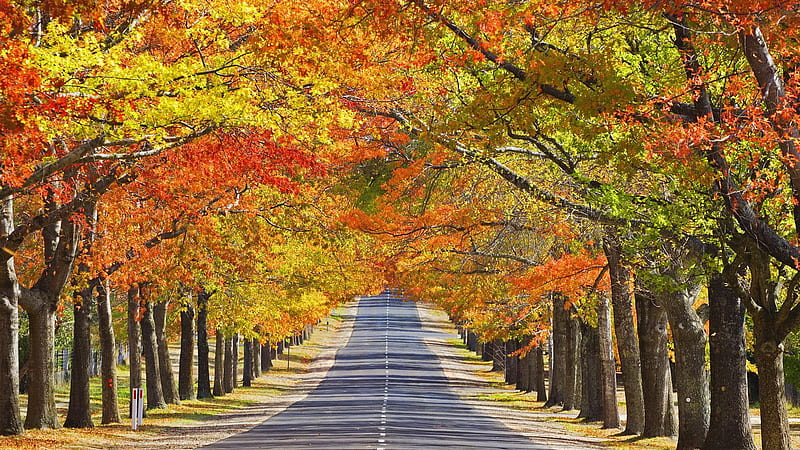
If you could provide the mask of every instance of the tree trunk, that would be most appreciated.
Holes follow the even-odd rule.
[[[91,352],[90,332],[91,318],[91,298],[93,289],[90,287],[83,290],[80,296],[75,298],[73,313],[74,318],[72,352],[71,360],[72,370],[70,381],[70,387],[68,411],[64,426],[71,428],[85,428],[94,427],[91,416],[89,382],[89,368]]]
[[[130,388],[142,388],[142,368],[141,363],[142,348],[140,328],[141,312],[139,290],[138,286],[133,285],[128,289],[128,300],[127,331],[129,354]],[[129,404],[129,413],[131,410]]]
[[[226,392],[225,374],[226,370],[225,369],[226,365],[224,359],[227,352],[228,345],[221,329],[217,329],[216,334],[214,382],[213,393],[214,396],[223,396]]]
[[[609,299],[603,295],[598,296],[597,310],[598,318],[598,340],[601,375],[601,387],[603,403],[603,428],[620,428],[620,422],[616,394],[616,361],[614,356],[612,339],[611,308]]]
[[[761,418],[762,448],[780,450],[791,448],[784,377],[783,356],[784,347],[783,340],[780,336],[776,336],[775,321],[770,312],[764,309],[753,315],[754,331],[754,349],[756,364],[758,368],[759,392],[759,398]]]
[[[166,336],[166,319],[167,309],[169,301],[164,301],[153,304],[153,313],[155,329],[157,341],[157,347],[159,362],[159,375],[165,402],[168,404],[180,404],[179,396],[174,378],[173,368]]]
[[[234,342],[233,337],[226,337],[224,341],[225,346],[224,349],[224,364],[223,387],[225,393],[229,393],[233,392],[235,387],[234,382],[234,357],[233,346]]]
[[[549,398],[545,405],[547,407],[559,405],[563,405],[564,401],[564,386],[566,375],[566,356],[568,352],[568,339],[569,317],[568,312],[564,310],[565,302],[565,298],[559,294],[555,293],[551,293],[552,305],[552,350],[550,356],[550,375]]]
[[[0,276],[0,376],[4,381],[0,386],[0,434],[5,436],[18,435],[24,432],[20,413],[19,394],[19,315],[18,303],[19,291],[13,265],[13,259],[6,259],[3,272]]]
[[[250,387],[252,379],[252,339],[244,339],[244,350],[243,372],[242,387]]]
[[[180,313],[181,333],[181,340],[179,366],[179,379],[178,384],[179,396],[181,400],[193,400],[196,398],[194,388],[194,338],[195,334],[194,313],[194,307],[188,303]],[[208,366],[206,364],[206,371]]]
[[[54,358],[55,328],[55,318],[61,294],[73,270],[80,234],[80,227],[71,221],[65,220],[43,227],[42,233],[45,263],[44,269],[32,288],[21,290],[20,305],[29,313],[30,339],[28,406],[25,424],[26,428],[40,428],[44,429],[60,427],[55,402]],[[54,202],[48,197],[45,204],[45,209],[54,208]]]
[[[270,342],[266,342],[262,347],[261,354],[261,371],[265,372],[269,371],[272,366],[272,356],[273,350],[271,346]]]
[[[710,396],[708,375],[705,362],[706,335],[703,323],[693,306],[700,288],[696,286],[659,297],[659,304],[666,309],[675,349],[675,386],[678,396],[679,427],[677,449],[693,449],[702,447],[708,429],[710,418]]]
[[[642,291],[637,291],[636,296],[636,306],[638,318],[638,329],[641,348],[642,380],[647,389],[643,389],[645,405],[645,423],[642,437],[671,436],[672,430],[667,427],[668,414],[674,414],[671,404],[671,383],[668,355],[667,321],[665,309],[657,306],[653,297]]]
[[[20,295],[20,288],[16,275],[13,256],[11,252],[0,252],[0,261],[2,269],[0,273],[0,377],[3,381],[0,385],[0,435],[20,435],[23,431],[19,400],[19,310],[18,303]],[[0,234],[8,236],[14,230],[13,196],[9,196],[2,199],[0,206]]]
[[[672,374],[673,366],[667,359],[666,384],[667,388],[666,393],[666,409],[664,430],[667,436],[677,436],[678,432],[678,420],[675,405],[675,395],[672,381],[673,377]]]
[[[580,384],[578,380],[580,367],[579,355],[581,350],[582,332],[583,328],[580,320],[572,316],[571,311],[564,311],[567,315],[567,341],[565,363],[565,377],[563,385],[563,410],[570,410],[577,409],[581,404],[581,397]],[[594,378],[595,382],[601,378]]]
[[[238,333],[234,333],[232,340],[232,377],[233,385],[232,389],[239,388],[239,349],[240,337]]]
[[[47,301],[45,306],[37,311],[28,311],[30,331],[30,344],[28,396],[28,405],[25,425],[25,429],[56,429],[60,427],[55,401],[54,376],[54,347],[55,325],[55,310],[51,310]]]
[[[608,227],[604,239],[604,251],[608,261],[611,284],[611,299],[613,307],[614,325],[621,368],[625,395],[627,420],[623,434],[640,434],[644,431],[645,413],[645,408],[639,344],[637,337],[633,311],[633,295],[630,269],[624,264],[621,245],[615,229]]]
[[[113,327],[110,292],[108,287],[104,285],[105,280],[101,280],[98,286],[97,299],[97,312],[99,324],[99,336],[101,351],[101,375],[102,389],[101,393],[102,403],[102,411],[101,424],[120,423],[121,419],[119,409],[117,367],[116,352],[117,348]]]
[[[158,354],[156,333],[152,307],[150,302],[145,301],[144,306],[144,314],[140,322],[142,334],[143,352],[145,357],[146,373],[147,409],[152,409],[165,408],[166,404],[163,393],[160,377],[159,359]]]
[[[750,421],[747,385],[746,352],[744,323],[745,307],[737,292],[727,283],[720,274],[713,274],[710,280],[708,291],[710,311],[709,322],[711,377],[711,412],[709,428],[703,448],[707,450],[718,449],[732,449],[755,450]]]
[[[257,338],[253,338],[251,343],[252,355],[252,360],[251,364],[252,370],[252,378],[256,379],[261,377],[260,360],[261,362],[261,344]]]
[[[769,256],[759,250],[757,246],[751,243],[751,247],[748,252],[749,259],[748,266],[750,273],[750,297],[758,307],[749,309],[753,322],[754,352],[758,373],[759,398],[761,418],[762,448],[778,450],[789,449],[791,445],[787,409],[783,363],[784,341],[790,329],[786,329],[784,310],[785,306],[778,308],[776,303],[780,290],[780,284],[774,280]],[[797,305],[789,313],[795,313]],[[784,316],[782,321],[778,320],[780,316]]]
[[[505,384],[514,385],[517,383],[519,358],[515,355],[510,355],[518,349],[518,344],[516,340],[510,340],[506,342],[505,350],[506,356]]]
[[[547,402],[547,395],[545,382],[545,371],[543,350],[541,345],[534,348],[535,368],[536,373],[535,378],[535,388],[537,392],[537,401],[543,402]]]
[[[603,417],[603,401],[602,390],[600,386],[600,381],[602,378],[602,373],[600,365],[600,358],[599,329],[586,324],[581,324],[582,331],[581,350],[581,361],[580,368],[582,372],[581,377],[582,381],[580,386],[581,392],[581,399],[580,412],[578,416],[586,421],[600,421]]]
[[[467,334],[467,346],[469,350],[473,352],[477,352],[478,350],[478,339],[477,334],[472,331],[468,331]]]
[[[209,363],[209,347],[207,329],[207,305],[210,295],[202,289],[198,294],[197,301],[198,305],[197,322],[197,339],[198,361],[198,380],[197,399],[204,399],[213,397],[210,384]],[[217,372],[215,372],[215,382],[217,377]]]
[[[516,389],[523,392],[531,392],[530,373],[530,352],[523,357],[520,357],[518,363],[518,376]],[[525,336],[522,341],[522,348],[530,343],[530,337]]]

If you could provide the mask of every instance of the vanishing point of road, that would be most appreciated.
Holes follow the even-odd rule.
[[[451,387],[442,369],[440,360],[426,345],[427,332],[422,326],[416,304],[385,293],[378,296],[360,298],[353,330],[347,344],[337,352],[335,362],[319,385],[308,396],[250,430],[219,441],[205,448],[212,449],[235,449],[258,448],[283,449],[305,448],[328,449],[482,448],[501,449],[547,449],[511,430],[497,420],[483,414],[461,400]]]

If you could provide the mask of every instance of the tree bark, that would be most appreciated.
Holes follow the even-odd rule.
[[[671,383],[668,354],[667,319],[665,310],[657,305],[654,298],[644,291],[636,291],[636,306],[638,318],[638,328],[641,353],[642,375],[643,385],[647,387],[643,390],[645,405],[645,422],[642,437],[671,436],[673,431],[667,427],[668,415],[675,414],[671,404]]]
[[[694,302],[699,292],[699,286],[691,286],[690,288],[659,296],[659,304],[666,309],[675,349],[675,385],[678,395],[678,403],[679,425],[677,449],[694,449],[702,447],[708,429],[710,418],[710,401],[709,380],[705,362],[706,335],[703,322],[693,307]]]
[[[601,375],[601,388],[603,404],[603,428],[620,428],[620,422],[616,394],[616,361],[614,356],[612,339],[611,310],[610,300],[603,294],[598,297],[597,311],[598,317],[598,340]]]
[[[58,429],[60,425],[55,404],[54,365],[55,310],[51,310],[47,304],[39,311],[29,311],[30,341],[28,400],[28,406],[25,424],[25,429]]]
[[[251,364],[252,370],[252,379],[261,378],[261,370],[260,366],[261,358],[261,344],[257,338],[253,338],[251,343],[252,355],[252,360]]]
[[[223,387],[225,393],[229,393],[233,392],[235,387],[234,382],[235,375],[234,372],[234,357],[233,346],[234,342],[233,337],[226,337],[224,341],[225,346],[224,349],[224,364]]]
[[[0,251],[0,262],[2,269],[0,273],[0,375],[3,381],[0,385],[0,435],[20,435],[23,431],[19,400],[19,308],[18,304],[21,293],[16,274],[13,256],[13,252]],[[0,234],[7,236],[14,230],[14,219],[13,196],[8,196],[3,198],[0,204]]]
[[[180,404],[179,396],[174,378],[173,370],[166,333],[167,310],[169,301],[167,300],[153,304],[153,314],[157,343],[157,347],[159,362],[159,375],[165,402],[168,404]]]
[[[581,395],[582,393],[579,381],[580,362],[579,357],[581,350],[581,345],[583,330],[582,323],[578,318],[572,317],[571,311],[565,311],[567,318],[567,342],[565,362],[565,377],[563,385],[563,410],[573,410],[581,407]],[[592,379],[596,381],[601,379],[600,377]]]
[[[70,221],[65,220],[43,227],[42,232],[44,247],[45,266],[40,276],[31,289],[22,289],[19,303],[29,313],[30,341],[28,405],[25,423],[26,428],[56,429],[60,427],[55,402],[54,357],[55,337],[55,317],[60,297],[74,267],[81,227]],[[52,208],[53,204],[48,197],[45,208]]]
[[[145,357],[146,373],[147,409],[157,409],[166,407],[166,403],[164,398],[160,376],[159,360],[152,305],[149,301],[145,301],[143,307],[143,316],[140,323],[142,334],[143,352]]]
[[[746,350],[744,324],[745,307],[737,292],[723,278],[722,274],[711,275],[708,291],[710,311],[709,322],[711,378],[711,412],[709,429],[703,446],[705,450],[721,449],[730,449],[755,450],[750,421],[747,385]]]
[[[261,354],[261,371],[265,372],[269,371],[272,366],[272,354],[273,350],[271,346],[270,342],[266,342],[262,347]]]
[[[580,386],[581,392],[581,398],[580,411],[578,417],[582,418],[586,421],[600,421],[603,417],[603,401],[602,390],[599,382],[602,378],[602,371],[600,365],[600,358],[599,329],[586,324],[581,324],[582,331],[581,350],[581,360],[580,369],[582,372],[581,377],[582,381]]]
[[[761,416],[762,448],[780,450],[791,449],[785,389],[783,359],[784,345],[782,336],[776,336],[775,322],[768,311],[762,309],[759,313],[753,314],[754,332],[755,341],[754,346],[755,359],[758,368],[760,412]]]
[[[535,368],[536,373],[535,378],[535,388],[537,392],[537,401],[546,402],[547,400],[544,359],[543,350],[541,345],[534,348]]]
[[[101,351],[101,381],[102,385],[101,392],[102,411],[101,424],[120,423],[121,419],[119,410],[117,364],[116,353],[117,347],[113,327],[110,291],[104,284],[105,280],[101,280],[97,288],[97,312],[99,324],[99,336]]]
[[[179,366],[179,377],[178,386],[180,400],[193,400],[196,398],[194,388],[194,338],[195,334],[194,309],[191,304],[187,304],[180,313],[181,333],[181,340]],[[206,371],[208,366],[206,364]]]
[[[518,376],[516,389],[523,392],[531,392],[530,373],[530,352],[523,357],[519,357],[518,366]],[[528,345],[530,341],[530,337],[527,336],[523,338],[521,347]]]
[[[221,329],[216,329],[215,352],[215,362],[214,379],[213,396],[224,396],[226,392],[225,373],[226,372],[225,367],[226,367],[224,359],[228,345]]]
[[[472,331],[467,330],[467,346],[469,350],[473,352],[477,352],[478,348],[478,339],[477,334]]]
[[[250,387],[252,379],[252,339],[244,339],[244,355],[243,370],[243,374],[242,387]]]
[[[142,360],[141,362],[142,348],[140,324],[141,316],[140,295],[139,286],[133,285],[128,289],[127,331],[129,354],[130,388],[142,388]],[[129,414],[131,410],[129,402]]]
[[[608,262],[611,285],[611,299],[613,307],[614,324],[625,395],[627,420],[623,434],[640,434],[644,431],[645,413],[645,408],[639,342],[637,337],[633,311],[633,296],[632,277],[629,268],[624,264],[621,244],[617,233],[615,229],[607,227],[604,239],[604,250]]]
[[[784,341],[791,328],[786,327],[786,318],[782,313],[785,309],[777,307],[777,298],[780,294],[781,286],[773,277],[769,256],[759,249],[754,243],[750,243],[747,262],[750,273],[750,286],[749,296],[751,300],[750,312],[753,322],[754,354],[758,371],[759,398],[761,417],[762,447],[766,449],[784,450],[791,447],[787,409],[783,363]]]
[[[239,388],[239,345],[240,337],[238,333],[234,333],[232,340],[232,377],[233,385],[232,389]]]
[[[510,355],[518,349],[518,342],[513,339],[506,342],[505,351],[506,355],[505,374],[505,384],[514,385],[517,383],[519,358],[515,355]]]
[[[197,299],[198,308],[197,317],[197,340],[198,362],[198,378],[197,399],[204,399],[213,397],[211,389],[209,369],[209,348],[207,326],[207,304],[210,296],[205,290],[201,290],[198,294]],[[217,376],[217,372],[215,372],[215,383]]]
[[[91,352],[91,341],[90,336],[91,312],[90,308],[93,288],[87,288],[82,291],[80,296],[76,297],[73,309],[74,324],[71,362],[72,370],[70,381],[70,387],[68,411],[64,426],[71,428],[89,428],[94,426],[91,416],[89,382],[89,368]]]
[[[565,298],[559,294],[555,293],[551,293],[552,307],[552,350],[550,356],[550,374],[549,399],[544,406],[549,407],[564,404],[564,387],[566,375],[566,357],[568,350],[568,323],[569,319],[568,312],[564,310],[565,302]]]

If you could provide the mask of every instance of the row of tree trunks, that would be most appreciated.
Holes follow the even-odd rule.
[[[553,293],[553,314],[550,397],[546,406],[560,405],[565,409],[581,408],[580,417],[603,422],[604,427],[620,427],[616,398],[616,377],[611,325],[612,310],[617,336],[628,333],[618,342],[627,402],[633,400],[634,406],[629,412],[625,433],[640,434],[647,437],[679,435],[677,448],[755,448],[749,421],[745,359],[744,306],[741,296],[721,274],[712,274],[709,279],[709,307],[694,308],[694,303],[700,290],[698,283],[684,281],[670,288],[636,290],[636,315],[633,311],[632,279],[629,272],[618,267],[612,278],[612,285],[620,285],[610,299],[600,298],[597,305],[598,328],[582,323],[565,307],[567,299]],[[502,344],[504,359],[500,365],[493,356],[498,346],[495,342],[480,342],[469,329],[460,326],[460,332],[467,346],[505,369],[505,380],[525,392],[536,390],[543,395],[544,377],[537,374],[537,348],[521,358],[507,356],[530,342],[509,341]],[[762,377],[768,380],[784,380],[779,352],[784,339],[773,325],[775,318],[754,317],[755,334],[761,334],[764,345],[756,350],[756,359],[764,368]],[[784,422],[783,386],[775,382],[769,385],[765,394],[768,403],[780,405],[765,414],[766,421]],[[711,387],[705,360],[706,334],[703,326],[707,319],[710,327]],[[675,349],[675,371],[671,370],[668,352],[668,323],[673,337]],[[778,448],[788,448],[788,437],[779,434],[769,445]],[[676,416],[673,379],[677,390],[679,421]],[[667,274],[674,280],[679,280],[674,274]],[[752,290],[767,288],[756,286]]]

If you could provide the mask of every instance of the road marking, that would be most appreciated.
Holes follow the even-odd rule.
[[[386,439],[387,410],[389,382],[389,347],[390,307],[390,299],[387,294],[386,301],[386,309],[385,324],[386,328],[385,333],[385,344],[384,348],[385,364],[385,372],[384,395],[383,399],[380,418],[379,435],[377,442],[380,445],[376,448],[379,450],[384,450]]]

